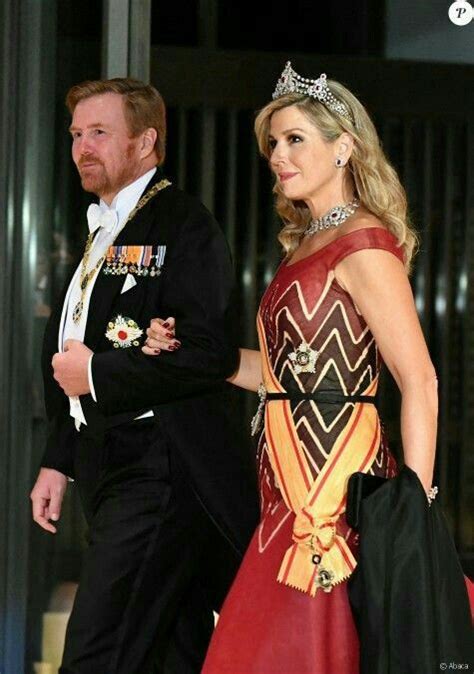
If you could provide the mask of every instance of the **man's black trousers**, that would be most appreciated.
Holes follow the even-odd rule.
[[[199,674],[213,627],[213,617],[209,592],[209,563],[215,553],[216,528],[182,474],[176,457],[167,444],[158,422],[153,419],[143,419],[108,431],[100,437],[83,433],[75,461],[76,481],[89,525],[89,545],[84,558],[80,583],[67,631],[61,674]]]

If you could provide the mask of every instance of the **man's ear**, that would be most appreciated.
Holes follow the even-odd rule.
[[[143,159],[147,158],[154,150],[157,137],[157,133],[156,129],[152,128],[148,128],[143,132],[141,137],[140,154],[140,158]]]

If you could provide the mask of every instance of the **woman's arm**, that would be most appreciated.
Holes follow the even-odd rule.
[[[172,350],[176,350],[180,348],[180,343],[175,337],[175,321],[174,317],[169,317],[165,320],[158,318],[153,319],[147,331],[147,340],[142,350],[146,355],[155,356],[159,355],[161,351]],[[252,391],[257,391],[259,385],[262,381],[261,360],[259,351],[247,349],[239,349],[239,364],[237,370],[226,380],[236,386]]]
[[[235,373],[226,380],[239,387],[252,391],[257,391],[258,387],[262,381],[262,377],[261,356],[260,351],[240,348],[239,351],[239,366]]]
[[[383,250],[367,249],[351,254],[338,264],[335,271],[337,281],[351,296],[362,314],[378,345],[381,355],[394,378],[402,394],[401,417],[401,431],[405,463],[416,472],[426,491],[430,489],[432,482],[436,443],[438,402],[436,374],[428,352],[416,311],[411,288],[403,265],[392,253]]]

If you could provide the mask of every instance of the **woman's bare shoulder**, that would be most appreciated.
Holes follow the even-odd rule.
[[[354,215],[349,218],[339,230],[339,237],[361,229],[380,228],[388,231],[387,226],[378,217],[366,210],[358,210]]]

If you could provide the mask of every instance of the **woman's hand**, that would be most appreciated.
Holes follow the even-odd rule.
[[[180,348],[181,342],[175,338],[175,319],[170,317],[165,320],[159,318],[155,318],[151,320],[149,328],[146,330],[147,338],[142,350],[146,355],[153,356],[159,355],[162,350],[170,351],[174,351]]]

